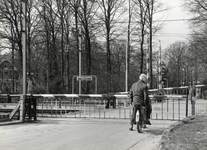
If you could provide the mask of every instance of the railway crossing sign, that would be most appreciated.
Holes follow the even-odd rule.
[[[73,76],[72,81],[72,94],[74,94],[74,88],[75,88],[74,84],[75,78],[76,78],[78,82],[85,81],[92,81],[94,77],[95,81],[95,94],[97,94],[97,77],[94,75],[81,75],[83,76],[75,75],[77,76]],[[81,92],[78,93],[81,94]],[[82,86],[78,85],[81,86],[79,88]]]
[[[81,77],[77,77],[77,81],[92,81],[92,76],[79,76]]]

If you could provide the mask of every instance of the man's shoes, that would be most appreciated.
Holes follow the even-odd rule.
[[[147,119],[146,122],[146,124],[151,125],[151,123],[149,119]]]
[[[131,131],[133,130],[133,125],[130,125],[132,126],[128,129]]]

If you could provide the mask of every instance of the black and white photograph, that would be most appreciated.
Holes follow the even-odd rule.
[[[207,149],[207,7],[207,0],[0,0],[0,142],[0,150],[7,150],[203,150]]]

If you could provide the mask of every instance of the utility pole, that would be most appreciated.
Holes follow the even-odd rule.
[[[126,58],[126,63],[125,78],[125,92],[128,92],[128,81],[129,67],[129,58],[130,44],[130,32],[131,18],[131,0],[129,0],[129,17],[127,30],[126,45],[126,55],[125,53],[126,57],[125,60]]]
[[[159,86],[158,86],[160,90],[161,88],[162,90],[162,80],[161,67],[161,42],[159,39],[160,44],[159,51],[159,78],[158,76],[159,80],[159,84],[158,82]]]
[[[147,60],[146,64],[147,74],[147,84],[150,89],[150,85],[153,83],[151,83],[150,70],[150,48],[149,43],[150,45],[150,40],[148,37],[147,41],[148,45],[147,54],[147,59],[145,60]]]
[[[125,92],[127,92],[128,91],[128,36],[127,36],[127,38],[126,38],[126,54],[125,55],[126,55],[125,61],[126,61],[126,68],[125,68],[126,70],[125,70]],[[127,34],[128,35],[128,34]]]
[[[81,68],[82,70],[81,63],[81,52],[82,48],[81,47],[82,43],[81,45],[82,33],[81,18],[79,18],[80,20],[79,32],[78,36],[79,44],[79,77],[81,77]],[[81,94],[81,80],[79,80],[79,94]],[[83,6],[83,0],[80,1],[80,6]]]
[[[27,11],[27,0],[22,0],[22,16],[23,14],[22,19],[23,17],[22,22],[22,42],[23,58],[23,77],[22,75],[23,79],[23,93],[21,98],[20,99],[21,104],[20,111],[20,119],[23,123],[24,122],[25,110],[26,93],[27,91],[27,69],[26,65],[27,55],[27,39],[26,41],[27,29],[26,17]]]
[[[79,32],[79,36],[78,34],[79,38],[79,77],[81,77],[81,27],[80,25]],[[81,80],[79,80],[79,94],[81,94]]]

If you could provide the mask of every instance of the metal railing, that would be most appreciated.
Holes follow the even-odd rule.
[[[70,97],[70,95],[66,96],[68,97],[61,96],[61,97],[54,96],[56,97],[37,97],[37,116],[40,117],[63,117],[68,118],[72,117],[87,118],[85,117],[94,118],[125,118],[123,119],[129,118],[131,113],[131,109],[129,103],[129,99],[127,96],[111,97],[107,97],[103,95],[77,95],[77,97]]]
[[[188,111],[186,115],[186,100],[181,96],[174,96],[170,95],[168,96],[157,96],[152,99],[152,119],[159,119],[180,120],[185,117],[188,116]]]
[[[207,113],[207,100],[200,99],[196,99],[198,100],[195,100],[195,111],[194,109],[195,113],[194,115],[198,115],[202,114]],[[193,110],[192,111],[193,107],[191,104],[192,109],[191,110],[192,114],[194,113],[192,112]]]
[[[52,118],[56,117],[71,118],[110,118],[129,119],[132,113],[132,108],[130,104],[130,101],[127,95],[111,95],[111,96],[95,94],[91,95],[64,94],[35,94],[27,96],[29,97],[35,98],[36,104],[36,109],[35,109],[37,117],[48,117]],[[187,116],[191,116],[194,110],[196,115],[205,112],[207,109],[207,100],[196,100],[195,105],[195,109],[193,108],[190,100],[187,101],[183,96],[175,95],[167,95],[159,97],[151,96],[152,104],[152,110],[151,119],[176,120],[181,120]],[[1,103],[0,105],[4,105],[6,109],[7,108],[11,109],[16,106],[14,106],[16,101],[18,102],[20,95],[9,95],[12,103]],[[2,110],[0,106],[1,112]]]

